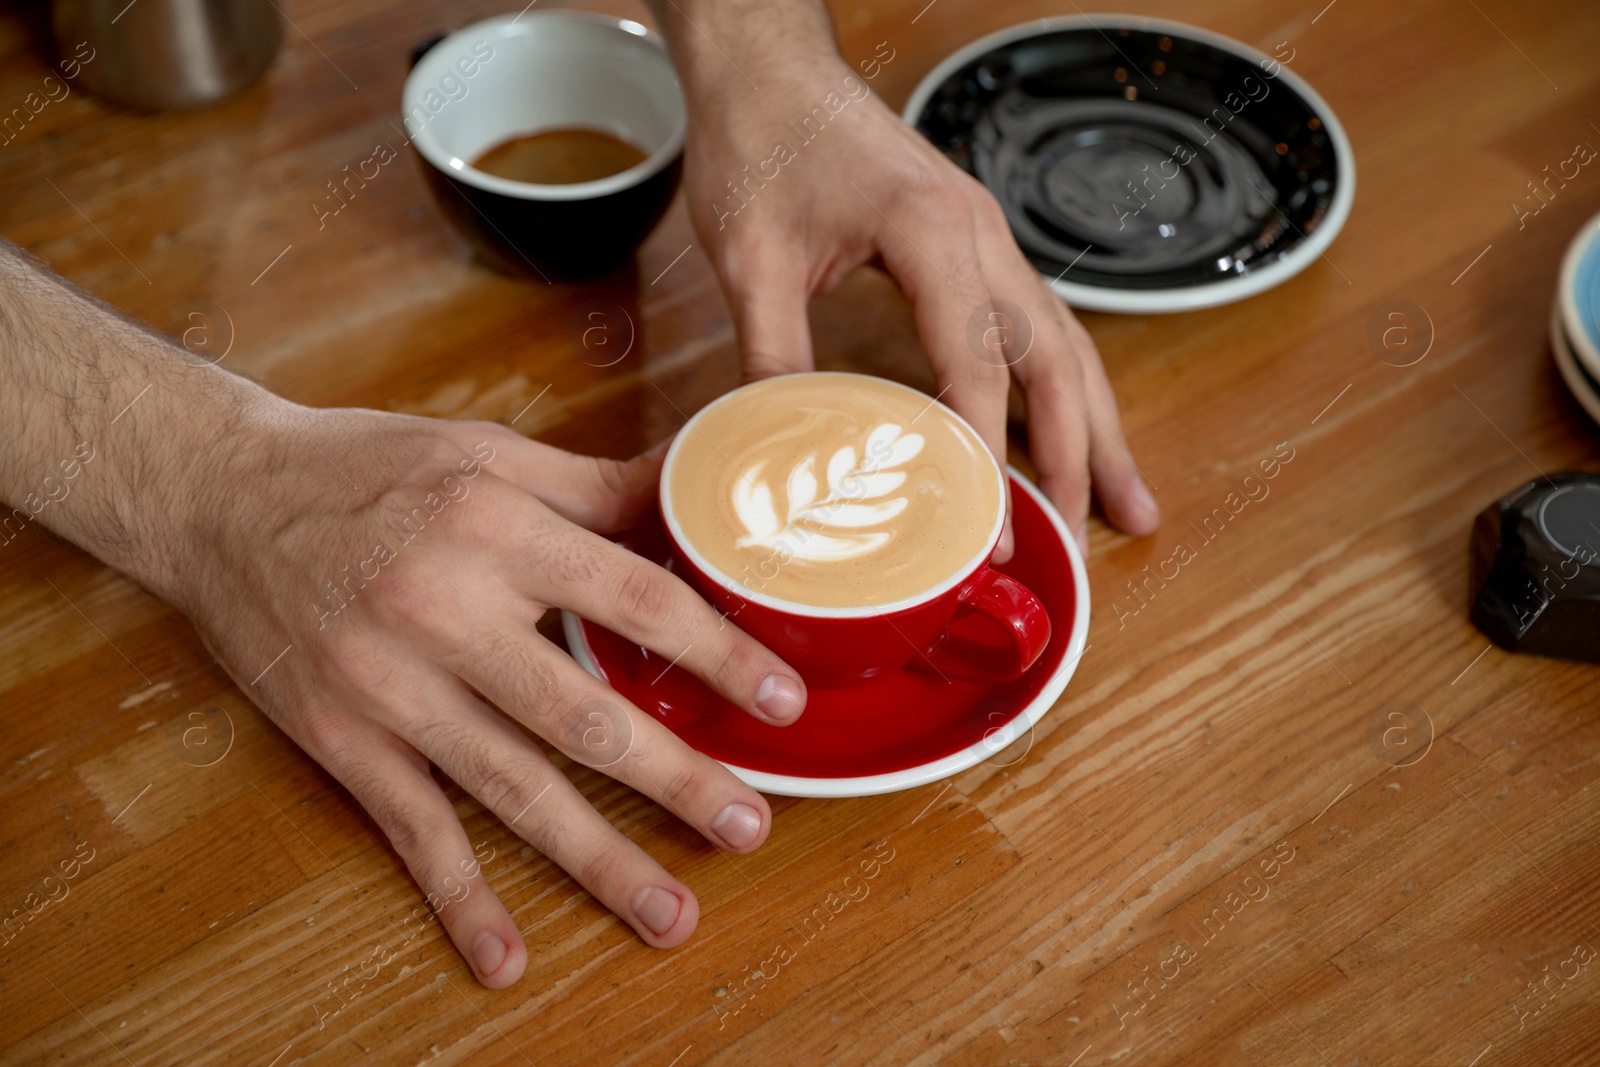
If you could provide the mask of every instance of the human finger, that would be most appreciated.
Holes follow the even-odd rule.
[[[982,439],[1003,471],[1006,461],[1006,412],[1011,372],[1003,359],[986,359],[969,344],[969,325],[992,302],[977,249],[977,213],[970,194],[954,182],[933,185],[924,199],[908,201],[912,206],[895,211],[902,221],[891,224],[885,215],[885,232],[878,235],[884,264],[912,303],[917,324],[938,388],[935,397],[963,417]],[[1008,508],[1007,522],[994,558],[1003,563],[1011,554],[1012,535]]]
[[[705,681],[711,688],[745,710],[774,725],[785,725],[800,717],[806,702],[806,685],[789,665],[718,613],[688,585],[667,570],[611,542],[575,527],[554,531],[547,522],[523,546],[521,565],[531,577],[524,590],[532,595],[565,608],[638,643]]]
[[[537,498],[567,521],[600,533],[615,533],[637,526],[655,506],[661,466],[669,441],[664,441],[634,459],[622,460],[576,454],[529,439],[496,424],[481,424],[496,452],[489,464],[494,474]]]
[[[342,716],[339,744],[309,749],[352,794],[382,830],[426,897],[427,905],[483,986],[502,989],[514,983],[524,972],[527,959],[526,946],[513,920],[483,875],[479,861],[451,804],[428,773],[426,760],[396,736],[355,716]],[[414,910],[405,927],[418,920]]]
[[[631,925],[645,942],[661,949],[678,945],[691,935],[698,921],[698,906],[692,892],[605,820],[549,759],[503,716],[462,692],[440,713],[417,725],[415,742],[439,767],[517,834],[574,877],[596,900]]]
[[[813,354],[807,310],[811,290],[791,250],[779,249],[767,234],[758,239],[744,244],[730,244],[728,252],[718,260],[718,272],[733,316],[741,355],[742,376],[746,382],[776,375],[812,370]]]
[[[1089,466],[1095,490],[1112,524],[1136,536],[1153,533],[1160,523],[1160,511],[1141,472],[1132,456],[1122,427],[1117,403],[1097,349],[1088,333],[1067,308],[1062,307],[1067,333],[1074,342],[1083,371],[1084,416],[1091,429]]]
[[[595,768],[656,800],[717,845],[731,852],[748,852],[760,846],[770,830],[771,812],[763,797],[715,761],[691,749],[661,723],[588,674],[537,634],[509,621],[480,635],[488,652],[463,665],[462,680],[576,762]],[[473,781],[486,780],[496,766],[528,765],[514,744],[502,742],[496,751],[504,757],[498,763],[480,759]],[[454,721],[437,729],[460,733]],[[491,711],[478,701],[471,702],[484,714]],[[435,755],[433,742],[425,743],[430,755]]]

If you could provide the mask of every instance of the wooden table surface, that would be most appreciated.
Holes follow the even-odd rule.
[[[1492,649],[1466,619],[1468,527],[1477,511],[1538,472],[1595,465],[1596,430],[1558,380],[1545,340],[1548,306],[1563,246],[1600,204],[1600,172],[1590,166],[1537,204],[1526,184],[1600,138],[1600,15],[1589,2],[1220,0],[1200,8],[1159,0],[1137,10],[1191,21],[1287,57],[1343,117],[1360,159],[1356,208],[1328,254],[1282,287],[1233,307],[1166,317],[1083,316],[1106,358],[1139,464],[1157,487],[1165,526],[1141,540],[1092,524],[1090,649],[1066,694],[1029,741],[945,783],[857,801],[775,800],[772,840],[751,857],[725,858],[665,812],[591,770],[572,768],[586,795],[700,896],[699,932],[679,950],[656,952],[457,790],[457,807],[531,948],[527,976],[507,991],[482,990],[435,923],[374,975],[369,959],[421,897],[385,840],[351,798],[249,705],[174,610],[36,526],[0,551],[0,911],[26,915],[0,949],[0,1059],[9,1064],[945,1064],[1573,1065],[1600,1061],[1600,670]],[[561,446],[622,456],[642,450],[737,380],[735,335],[680,201],[625,276],[561,288],[508,280],[475,265],[432,207],[412,159],[388,167],[320,231],[312,205],[338,170],[391,144],[408,47],[506,5],[297,0],[282,54],[263,84],[211,110],[148,117],[112,109],[76,88],[0,148],[0,231],[117,306],[211,351],[298,401],[504,421]],[[936,60],[975,35],[1066,7],[1019,0],[836,4],[843,49],[856,59],[888,40],[897,54],[874,87],[897,107]],[[813,306],[820,362],[930,384],[907,307],[885,278],[863,270]],[[49,71],[38,4],[0,16],[0,111],[22,101]],[[1195,526],[1285,441],[1294,459],[1212,540]],[[808,939],[793,932],[872,856],[878,877]],[[639,326],[625,359],[583,342],[593,309]],[[1127,585],[1187,543],[1195,557],[1139,600]],[[1409,301],[1405,350],[1368,343],[1396,301]],[[76,871],[62,899],[33,896],[64,860]],[[1396,705],[1410,716],[1387,755],[1381,733]]]

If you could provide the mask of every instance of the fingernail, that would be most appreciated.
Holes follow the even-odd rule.
[[[805,706],[805,691],[797,681],[785,675],[773,674],[763,679],[756,693],[756,707],[768,717],[778,722],[786,723],[798,718]]]
[[[1133,481],[1133,488],[1130,494],[1132,504],[1137,511],[1141,511],[1151,516],[1157,515],[1159,509],[1151,493],[1141,478]]]
[[[1078,528],[1076,539],[1083,555],[1087,557],[1089,550],[1089,539],[1086,525]]]
[[[473,947],[473,957],[479,976],[486,978],[492,976],[507,956],[507,947],[501,938],[486,929],[478,934]]]
[[[758,812],[749,806],[741,803],[733,803],[723,809],[711,825],[711,830],[719,836],[732,847],[738,849],[747,848],[755,842],[761,830],[761,818]]]
[[[679,915],[681,903],[675,894],[654,886],[645,886],[636,896],[634,902],[635,913],[641,922],[659,936],[664,936],[673,926]]]

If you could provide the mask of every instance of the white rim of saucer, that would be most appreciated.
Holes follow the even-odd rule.
[[[1569,390],[1595,423],[1600,423],[1600,398],[1589,381],[1585,379],[1583,369],[1579,365],[1567,337],[1564,321],[1562,303],[1559,298],[1552,302],[1549,330],[1551,349],[1560,374]]]
[[[1564,327],[1563,333],[1570,355],[1582,363],[1591,375],[1600,378],[1600,354],[1589,335],[1579,311],[1576,287],[1578,269],[1586,254],[1600,239],[1600,213],[1585,221],[1570,242],[1563,257],[1556,292],[1556,305],[1559,317]]]
[[[1070,306],[1115,313],[1175,313],[1224,305],[1251,297],[1289,280],[1324,254],[1342,229],[1352,209],[1357,179],[1352,144],[1332,108],[1308,83],[1286,65],[1234,39],[1201,28],[1174,21],[1108,13],[1041,18],[997,31],[963,46],[934,67],[917,86],[901,115],[913,128],[920,113],[937,88],[962,65],[995,48],[1041,34],[1083,27],[1101,31],[1098,21],[1120,27],[1161,32],[1210,44],[1260,66],[1262,60],[1280,65],[1275,80],[1282,80],[1313,107],[1328,133],[1339,167],[1339,179],[1327,216],[1315,232],[1283,256],[1244,275],[1190,286],[1145,290],[1125,290],[1055,279],[1049,284]]]
[[[442,173],[468,185],[516,199],[536,201],[573,201],[599,198],[639,185],[664,169],[683,150],[686,136],[686,107],[680,97],[676,124],[665,142],[640,163],[628,169],[595,181],[554,185],[513,181],[480,171],[441,147],[430,121],[410,141],[427,162]],[[460,55],[458,48],[474,39],[490,35],[500,39],[529,36],[537,31],[538,20],[552,20],[606,27],[645,41],[657,48],[668,68],[674,70],[663,39],[644,25],[629,19],[581,11],[551,10],[488,18],[451,33],[429,48],[408,73],[402,92],[402,115],[410,115],[424,92],[431,88],[453,59]]]
[[[1076,603],[1064,658],[1040,692],[1004,725],[993,730],[975,744],[934,761],[896,771],[866,776],[825,778],[785,775],[751,769],[723,761],[718,761],[743,782],[765,794],[818,799],[860,797],[905,790],[947,778],[991,758],[1031,731],[1062,695],[1086,650],[1090,611],[1090,594],[1085,567],[1078,545],[1057,511],[1044,494],[1015,468],[1008,466],[1013,482],[1040,506],[1069,557]],[[576,662],[594,677],[603,679],[583,630],[582,619],[563,609],[561,620],[570,651]]]
[[[661,513],[670,538],[702,573],[733,595],[779,612],[807,618],[871,618],[898,613],[920,606],[940,597],[973,575],[991,556],[1003,532],[1006,513],[1006,479],[997,463],[990,463],[999,483],[1000,507],[983,547],[942,582],[923,593],[884,604],[846,607],[809,605],[786,600],[750,589],[707,560],[685,535],[674,513],[667,492],[659,493]],[[674,438],[663,462],[660,485],[666,486],[681,443],[695,424],[707,413],[745,389],[783,378],[801,376],[813,377],[822,376],[864,378],[908,392],[932,406],[939,403],[937,397],[929,398],[918,390],[891,380],[852,372],[830,371],[811,371],[775,376],[742,386],[722,395],[694,414]],[[964,418],[946,406],[939,404],[949,416],[968,431],[981,449],[988,450],[982,438]]]

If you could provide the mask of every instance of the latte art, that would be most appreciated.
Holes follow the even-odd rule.
[[[975,433],[947,409],[912,389],[863,375],[823,373],[773,378],[735,391],[700,414],[675,443],[664,487],[670,514],[686,540],[710,567],[751,592],[804,605],[842,608],[891,605],[924,594],[974,565],[991,543],[1002,501],[998,467]]]
[[[814,562],[830,562],[857,558],[882,548],[892,540],[895,531],[847,532],[862,528],[883,526],[902,514],[909,502],[906,496],[889,496],[903,487],[908,475],[896,469],[920,454],[925,440],[918,434],[904,433],[898,425],[887,423],[877,426],[868,437],[859,465],[855,448],[846,445],[834,453],[826,466],[826,495],[818,501],[819,485],[809,455],[787,475],[787,517],[781,528],[773,505],[773,496],[765,481],[758,480],[764,464],[759,464],[733,484],[733,509],[748,532],[735,543],[742,548],[758,545],[771,548],[787,546],[791,558]]]

